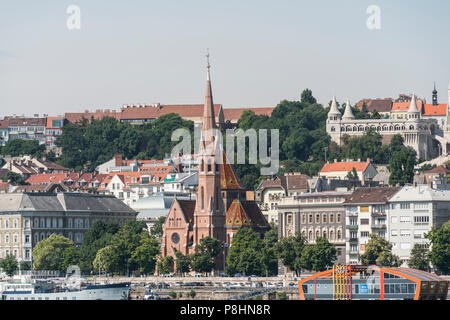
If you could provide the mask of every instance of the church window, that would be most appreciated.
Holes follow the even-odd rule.
[[[204,207],[204,188],[202,185],[201,190],[201,208],[203,211]]]

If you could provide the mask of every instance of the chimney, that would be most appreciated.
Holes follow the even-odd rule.
[[[358,158],[358,162],[361,162],[361,160],[362,159]]]
[[[369,158],[367,158],[367,162],[370,163],[371,163],[371,159]]]
[[[334,160],[334,163],[337,163],[338,161],[338,159],[336,157]]]
[[[115,162],[115,166],[122,166],[123,159],[121,154],[117,154],[114,156]]]

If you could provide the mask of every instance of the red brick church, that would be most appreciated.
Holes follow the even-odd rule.
[[[240,228],[249,227],[262,235],[270,228],[256,203],[246,200],[246,191],[241,185],[224,151],[217,148],[222,148],[210,133],[210,129],[217,128],[215,118],[210,76],[210,66],[208,62],[207,73],[206,94],[204,107],[202,132],[198,154],[199,168],[197,196],[195,200],[179,200],[175,198],[173,202],[163,227],[163,233],[161,253],[163,257],[168,256],[175,256],[175,252],[179,251],[184,255],[193,253],[196,246],[202,238],[209,236],[220,240],[223,245],[223,254],[216,257],[216,270],[223,270],[227,251],[231,246],[233,237]],[[216,161],[216,154],[222,154],[222,161]]]

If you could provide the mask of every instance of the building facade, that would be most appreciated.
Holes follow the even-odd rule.
[[[62,235],[74,241],[78,247],[82,244],[84,234],[93,224],[97,220],[108,222],[114,221],[122,224],[136,219],[137,213],[117,199],[111,196],[102,196],[83,193],[74,193],[61,192],[57,193],[24,193],[0,194],[0,259],[11,253],[20,261],[31,261],[32,250],[38,242],[47,238],[54,233]]]
[[[389,217],[387,230],[388,238],[393,245],[392,252],[400,257],[404,266],[406,266],[410,256],[411,249],[417,244],[428,248],[431,242],[424,236],[435,226],[440,226],[450,220],[450,190],[433,189],[427,185],[420,185],[418,186],[405,186],[392,197],[388,200],[389,210]]]
[[[308,193],[286,197],[281,200],[277,207],[278,211],[278,238],[293,236],[299,233],[306,238],[308,244],[314,244],[317,238],[322,237],[328,239],[328,241],[336,246],[337,252],[337,257],[336,264],[340,264],[345,263],[346,251],[345,216],[345,210],[343,204],[345,200],[352,193],[348,191],[343,191],[339,192],[326,192]],[[279,274],[285,274],[287,271],[285,267],[279,264]]]
[[[404,144],[413,148],[417,153],[418,157],[429,159],[439,156],[438,151],[445,149],[442,145],[440,149],[436,146],[443,143],[436,139],[438,124],[435,119],[425,119],[420,117],[420,111],[417,107],[415,96],[413,95],[405,118],[373,119],[355,119],[349,103],[348,102],[343,116],[338,109],[335,97],[333,97],[332,104],[326,122],[326,129],[332,140],[340,146],[345,134],[351,137],[364,135],[369,129],[373,129],[382,136],[384,141],[388,142],[394,135],[399,134],[404,138]]]
[[[345,260],[346,264],[361,264],[360,255],[364,253],[371,234],[375,234],[389,241],[388,232],[389,204],[388,199],[401,189],[398,187],[370,187],[368,188],[358,188],[348,197],[343,204],[345,210],[346,248],[346,256]]]

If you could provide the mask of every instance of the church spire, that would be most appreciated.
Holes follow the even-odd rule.
[[[207,79],[205,99],[203,119],[203,125],[202,129],[203,131],[217,127],[215,121],[214,105],[213,100],[211,83],[210,72],[210,67],[211,69],[209,58],[210,57],[209,52],[209,50],[206,56],[207,58]]]
[[[349,100],[350,99],[347,99],[346,104],[346,106],[345,111],[343,115],[343,119],[353,119],[355,118],[353,113],[352,110]]]
[[[435,82],[434,83],[434,90],[432,92],[432,105],[434,106],[438,105],[437,92]]]

